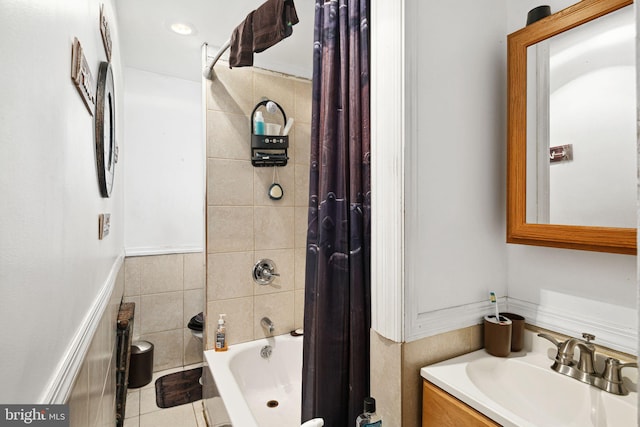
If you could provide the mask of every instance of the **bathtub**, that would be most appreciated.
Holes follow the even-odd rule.
[[[289,427],[300,426],[301,408],[302,336],[296,337],[287,334],[229,346],[227,352],[204,351],[205,360],[218,392],[224,404],[229,420],[234,427]],[[261,352],[266,346],[271,346],[271,355],[267,358],[261,357]]]

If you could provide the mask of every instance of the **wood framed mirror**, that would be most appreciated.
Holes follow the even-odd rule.
[[[626,254],[637,254],[636,241],[637,229],[635,224],[621,226],[601,225],[597,222],[589,225],[562,221],[555,222],[552,217],[542,221],[528,220],[527,201],[527,190],[533,193],[526,180],[531,178],[531,172],[528,168],[527,156],[532,150],[527,148],[528,139],[527,120],[532,121],[527,102],[528,84],[531,85],[531,76],[527,75],[527,62],[531,55],[528,51],[529,47],[548,40],[555,36],[605,16],[632,4],[634,0],[584,0],[572,6],[540,20],[508,36],[508,125],[507,168],[507,242],[511,243]],[[636,214],[635,203],[636,174],[634,170],[633,177],[633,212],[628,212],[634,219]],[[536,149],[549,156],[549,149],[555,144],[548,139],[546,147]],[[543,167],[549,169],[549,157]],[[635,90],[631,90],[633,98],[635,103]],[[633,144],[635,148],[635,127],[634,130]],[[633,112],[635,121],[635,107]]]

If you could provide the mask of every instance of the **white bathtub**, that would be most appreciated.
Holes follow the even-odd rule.
[[[289,427],[300,426],[301,408],[302,337],[293,337],[288,334],[229,346],[227,352],[204,351],[205,358],[218,391],[226,409],[230,421],[234,427]],[[271,346],[272,352],[268,359],[262,359],[260,352],[266,346]]]

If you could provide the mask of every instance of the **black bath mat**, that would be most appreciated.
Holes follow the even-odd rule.
[[[162,376],[155,381],[156,395],[156,402],[158,407],[163,408],[168,408],[200,400],[202,397],[202,387],[199,382],[202,372],[201,367]]]

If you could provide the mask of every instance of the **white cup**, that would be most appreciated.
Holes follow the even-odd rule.
[[[277,124],[271,123],[265,123],[266,136],[267,135],[276,136],[280,135],[280,132],[281,126]]]

